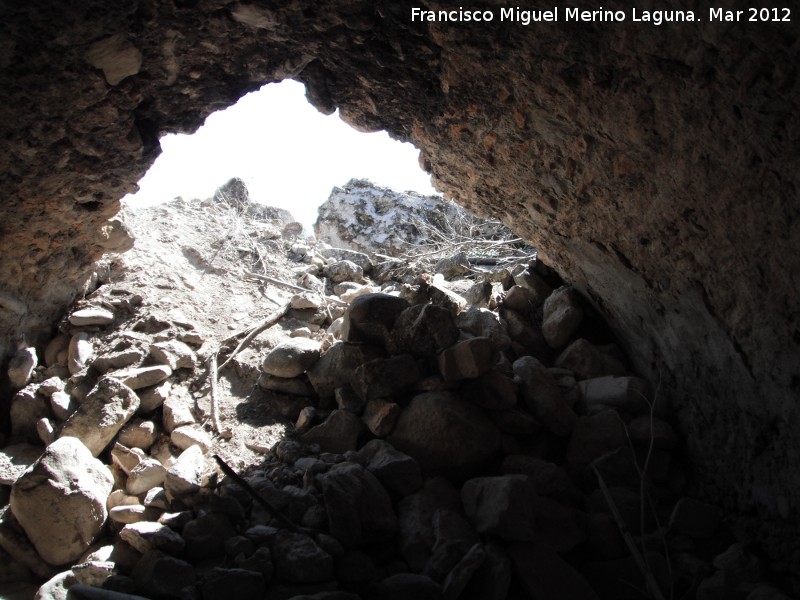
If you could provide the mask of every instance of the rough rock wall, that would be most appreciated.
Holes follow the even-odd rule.
[[[714,499],[732,509],[754,510],[767,528],[797,521],[800,498],[800,301],[798,103],[798,15],[791,24],[709,23],[700,2],[668,0],[659,8],[695,9],[704,22],[676,24],[597,23],[493,24],[411,23],[411,3],[356,0],[239,3],[228,0],[198,0],[61,3],[45,1],[0,7],[0,123],[3,130],[0,169],[4,199],[1,222],[0,350],[5,355],[19,333],[39,343],[63,302],[80,290],[92,261],[114,243],[106,223],[158,153],[159,134],[194,130],[208,114],[265,83],[293,76],[307,84],[309,100],[325,113],[338,107],[343,118],[361,130],[382,129],[417,145],[439,188],[474,210],[498,216],[531,240],[553,266],[583,291],[610,320],[635,362],[661,384],[661,396],[673,402],[689,440],[698,480]],[[439,8],[445,3],[419,2],[420,7]],[[497,13],[504,4],[481,2]]]

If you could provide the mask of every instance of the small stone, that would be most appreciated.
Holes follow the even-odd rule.
[[[404,497],[417,491],[422,486],[422,475],[419,463],[411,457],[397,450],[384,440],[376,439],[369,442],[358,452],[366,463],[366,469],[375,476],[387,490],[400,497]]]
[[[184,528],[186,524],[193,520],[194,516],[191,511],[180,511],[182,512],[173,513],[165,512],[158,518],[158,522],[166,526],[175,531],[180,531]]]
[[[310,444],[318,444],[323,451],[341,454],[350,450],[356,450],[359,438],[366,428],[363,422],[355,414],[341,410],[334,410],[323,423],[314,427],[300,437],[304,442]]]
[[[263,389],[293,396],[307,397],[311,397],[315,395],[314,389],[305,377],[286,378],[278,377],[265,373],[261,373],[257,384]]]
[[[436,275],[428,288],[428,292],[431,304],[445,309],[453,315],[456,315],[465,310],[467,306],[467,302],[464,297],[447,287],[441,275]]]
[[[12,486],[10,498],[10,508],[42,558],[53,565],[65,564],[78,558],[101,532],[107,515],[106,500],[112,489],[113,479],[107,467],[93,457],[91,453],[78,439],[71,437],[62,437],[47,447],[42,455]]]
[[[107,508],[109,511],[114,508],[120,506],[128,506],[139,505],[140,503],[139,499],[135,496],[128,494],[123,489],[116,489],[109,494],[106,504]]]
[[[163,488],[164,487],[156,486],[147,491],[143,502],[144,506],[165,511],[170,509],[169,501]]]
[[[54,576],[43,584],[41,586],[36,593],[33,600],[68,600],[68,589],[72,587],[76,581],[74,575],[70,569]]]
[[[155,487],[161,486],[164,482],[166,477],[166,470],[160,462],[152,458],[145,458],[138,463],[130,472],[126,484],[126,489],[128,493],[135,495],[144,493]]]
[[[111,450],[111,456],[113,464],[118,466],[127,475],[143,460],[146,458],[146,454],[140,449],[132,449],[117,442]]]
[[[514,374],[519,380],[523,399],[529,409],[545,427],[558,436],[568,436],[577,422],[577,416],[564,400],[557,382],[542,364],[532,357],[526,356],[515,361],[513,365]]]
[[[424,575],[416,573],[399,573],[386,578],[380,583],[381,597],[390,600],[404,600],[412,598],[415,600],[440,600],[442,597],[442,591],[441,586],[430,578]]]
[[[474,379],[488,372],[497,361],[498,355],[489,338],[481,337],[477,337],[459,342],[443,351],[438,358],[439,371],[446,382],[464,379]]]
[[[164,488],[170,503],[177,499],[183,499],[196,493],[201,488],[202,477],[205,467],[203,452],[200,446],[194,445],[182,452],[171,468],[167,472],[164,483]]]
[[[333,398],[336,389],[342,387],[349,386],[354,377],[356,368],[368,361],[379,358],[385,358],[386,354],[384,350],[378,347],[367,344],[353,344],[345,342],[336,342],[322,354],[317,362],[308,371],[308,376],[311,384],[320,398]]]
[[[583,401],[588,410],[605,407],[623,410],[633,415],[650,415],[648,384],[643,380],[636,377],[623,377],[605,376],[596,378],[586,379],[577,383],[580,390]],[[656,404],[656,414],[661,415],[663,407]]]
[[[9,382],[13,389],[21,389],[28,383],[38,363],[38,359],[35,348],[24,348],[16,352],[9,362],[7,373]]]
[[[295,424],[296,431],[305,431],[311,427],[317,418],[317,410],[312,406],[305,406],[300,412]]]
[[[117,569],[114,562],[108,561],[87,561],[80,564],[72,566],[71,570],[78,584],[95,588],[100,588],[111,577],[117,574]],[[81,588],[76,589],[74,585],[70,587],[70,594],[77,592],[79,596]],[[100,596],[95,596],[93,599],[90,595],[87,600],[103,600]],[[108,596],[105,600],[115,600],[112,596]],[[126,600],[125,596],[116,600]],[[126,599],[130,600],[130,596]]]
[[[341,339],[351,342],[370,342],[385,347],[391,330],[400,313],[410,306],[407,301],[397,297],[381,293],[363,295],[353,300],[344,314],[341,333]]]
[[[92,357],[94,350],[88,334],[84,332],[78,332],[72,336],[69,344],[67,365],[71,375],[77,374],[88,364]]]
[[[384,359],[380,358],[366,362],[355,369],[354,377],[351,382],[352,389],[365,401],[393,397],[401,394],[408,388],[415,384],[421,377],[421,372],[414,358],[409,353]]]
[[[45,396],[50,396],[54,393],[59,392],[63,392],[65,388],[65,382],[60,377],[54,376],[55,377],[50,377],[39,384],[37,392]]]
[[[392,355],[407,354],[421,358],[430,358],[457,342],[460,334],[451,312],[439,306],[420,304],[404,310],[398,317],[390,335],[388,346],[389,351]]]
[[[450,256],[441,259],[434,265],[434,272],[442,274],[446,280],[453,280],[466,273],[472,272],[466,253],[462,251]]]
[[[169,433],[179,427],[196,423],[192,410],[192,402],[185,390],[181,390],[185,393],[173,393],[164,401],[163,406],[162,423],[165,430]]]
[[[363,421],[371,432],[376,436],[380,438],[385,437],[391,433],[402,410],[398,404],[381,400],[370,400],[365,407],[363,417]]]
[[[158,430],[155,422],[148,420],[134,419],[127,424],[119,431],[118,442],[121,444],[131,448],[139,448],[146,451],[154,444],[158,436]]]
[[[176,555],[184,550],[186,544],[180,535],[164,525],[156,522],[143,521],[126,525],[119,533],[121,539],[143,554],[153,550],[157,550]]]
[[[45,349],[45,366],[50,367],[56,366],[59,362],[59,357],[69,348],[71,337],[61,334],[53,338],[47,345]],[[65,365],[66,361],[61,361],[60,364]]]
[[[38,436],[44,446],[50,445],[56,438],[56,431],[54,426],[50,419],[46,418],[42,418],[37,421],[36,428]]]
[[[501,351],[507,350],[511,345],[511,341],[505,327],[499,318],[497,314],[487,309],[473,306],[458,314],[456,318],[456,322],[460,330],[475,336],[488,338],[496,350]]]
[[[184,368],[189,369],[194,369],[197,362],[197,358],[195,353],[186,343],[176,340],[154,343],[150,348],[150,354],[157,362],[168,366],[173,370]]]
[[[443,584],[442,600],[455,600],[460,597],[475,574],[483,564],[486,558],[486,553],[480,543],[472,546],[459,562],[450,572],[447,576]]]
[[[38,444],[40,440],[36,425],[41,418],[49,418],[51,415],[50,402],[44,397],[36,393],[30,385],[15,394],[11,399],[10,416],[12,437],[18,440]]]
[[[364,281],[364,272],[362,267],[355,263],[349,260],[340,260],[328,265],[324,269],[324,275],[330,279],[334,283],[340,283],[346,281],[350,281],[358,283]]]
[[[161,511],[146,507],[142,505],[137,504],[135,505],[122,505],[109,509],[109,517],[115,522],[125,524],[131,524],[146,521],[152,521],[156,519],[160,516]]]
[[[116,379],[107,376],[102,378],[81,403],[77,411],[72,414],[64,424],[60,433],[60,437],[71,436],[79,438],[90,450],[94,456],[98,456],[108,445],[124,425],[133,415],[139,407],[140,400],[133,390]]]
[[[170,435],[170,439],[173,444],[181,450],[185,450],[192,446],[199,446],[204,453],[208,452],[214,443],[211,437],[205,430],[196,425],[184,425],[173,430]]]
[[[91,307],[89,308],[81,309],[74,312],[70,315],[68,319],[71,324],[77,326],[90,326],[95,325],[104,326],[112,323],[114,319],[114,315],[112,311],[97,307]]]
[[[533,315],[537,309],[541,304],[536,293],[526,287],[515,285],[506,291],[505,297],[503,301],[503,306],[512,310],[522,315]]]
[[[78,408],[78,404],[73,399],[71,395],[62,391],[55,391],[50,397],[50,405],[54,415],[59,421],[64,421]]]
[[[143,360],[145,356],[143,352],[135,347],[115,352],[103,354],[92,361],[92,366],[99,372],[104,373],[114,369],[119,369],[133,365]]]
[[[624,367],[615,359],[603,353],[595,346],[586,340],[582,338],[575,341],[562,351],[553,364],[557,367],[571,370],[579,380],[597,378],[610,375],[619,376],[626,374]]]
[[[262,368],[264,372],[277,377],[291,378],[301,375],[318,361],[321,348],[319,342],[305,338],[292,338],[276,346],[265,358],[262,364]]]
[[[578,502],[580,498],[580,493],[575,487],[566,471],[556,464],[532,456],[520,455],[508,455],[503,461],[501,469],[504,474],[522,474],[528,477],[538,495],[550,497],[566,504],[573,504]]]
[[[114,372],[112,375],[130,388],[136,390],[152,386],[162,382],[172,375],[172,369],[166,365],[155,365],[157,366],[144,367]]]
[[[140,404],[139,413],[145,415],[153,411],[162,406],[164,402],[169,396],[172,385],[168,380],[158,385],[149,388],[138,390],[137,394],[140,398]]]
[[[24,471],[40,457],[44,449],[42,446],[34,445],[26,443],[21,443],[8,446],[0,450],[0,485],[11,486],[21,476]]]
[[[577,293],[572,287],[564,286],[554,291],[544,302],[543,313],[542,332],[549,346],[557,350],[565,347],[573,334],[578,328],[582,322],[584,313]]]
[[[516,408],[506,410],[498,411],[491,411],[488,413],[491,420],[498,428],[501,431],[512,436],[525,436],[537,434],[543,429],[541,424],[529,411]]]
[[[309,536],[282,530],[276,536],[274,545],[273,554],[276,561],[276,572],[279,577],[287,581],[295,583],[314,583],[326,581],[332,578],[334,566],[333,558],[319,547]]]
[[[517,385],[512,378],[496,370],[491,370],[476,379],[466,382],[461,389],[462,396],[481,407],[493,411],[499,411],[510,410],[516,406],[518,400],[517,396],[518,390]]]

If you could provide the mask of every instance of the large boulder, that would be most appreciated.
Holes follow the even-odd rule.
[[[415,396],[401,414],[388,440],[395,448],[416,459],[427,473],[438,474],[455,479],[462,479],[474,474],[489,463],[499,450],[501,438],[499,431],[480,409],[451,392],[429,392]]]
[[[107,516],[106,501],[113,487],[113,478],[109,469],[93,456],[87,447],[75,437],[62,437],[50,445],[39,459],[16,481],[11,491],[10,502],[11,510],[43,559],[49,563],[56,565],[66,564],[79,558],[102,531]]]

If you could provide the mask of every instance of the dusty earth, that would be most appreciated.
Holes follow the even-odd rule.
[[[135,291],[143,300],[136,318],[120,325],[123,330],[143,318],[188,323],[206,339],[198,351],[198,358],[204,363],[223,341],[243,331],[281,308],[296,292],[288,287],[257,280],[247,275],[254,272],[294,284],[294,269],[300,266],[290,258],[291,246],[295,241],[296,229],[291,227],[284,233],[285,223],[265,206],[260,214],[244,214],[237,206],[210,201],[177,199],[159,206],[144,208],[125,207],[124,219],[136,239],[135,247],[127,253],[108,258],[104,275],[113,286]],[[215,436],[213,450],[236,468],[245,468],[263,460],[262,454],[281,438],[287,426],[271,410],[262,390],[256,384],[261,359],[266,351],[290,336],[291,331],[309,325],[290,318],[285,318],[261,334],[219,374],[219,408],[222,427],[230,432],[232,437]],[[210,418],[210,388],[207,368],[201,367],[190,374],[184,383],[190,388],[199,418],[207,425]]]

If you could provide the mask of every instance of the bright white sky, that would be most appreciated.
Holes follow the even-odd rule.
[[[168,135],[161,138],[162,153],[139,184],[141,191],[124,199],[135,207],[155,204],[181,196],[187,199],[211,197],[216,189],[232,177],[239,177],[245,181],[253,201],[287,209],[308,228],[316,219],[318,206],[328,198],[332,187],[344,185],[350,178],[365,178],[381,186],[403,191],[410,190],[425,194],[434,194],[429,177],[418,165],[418,150],[413,145],[392,140],[385,132],[366,134],[358,132],[339,119],[337,114],[325,117],[307,102],[303,85],[293,80],[269,85],[257,92],[246,95],[233,106],[211,115],[194,135]]]

